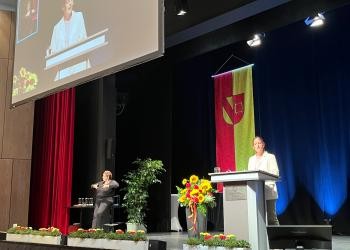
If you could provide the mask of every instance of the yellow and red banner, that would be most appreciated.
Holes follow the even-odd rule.
[[[247,169],[249,157],[254,154],[252,147],[252,141],[255,135],[254,108],[253,93],[252,70],[252,65],[244,67],[215,76],[214,75],[215,99],[215,112],[216,134],[216,164],[223,172],[228,171],[238,171]]]

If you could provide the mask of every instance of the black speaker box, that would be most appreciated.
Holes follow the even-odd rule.
[[[155,240],[149,240],[149,250],[166,250],[166,247],[167,245],[165,241]]]
[[[0,240],[6,240],[6,232],[4,232],[0,231]]]

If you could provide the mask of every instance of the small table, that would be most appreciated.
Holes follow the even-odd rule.
[[[78,205],[74,205],[68,208],[73,209],[80,209],[80,217],[79,224],[80,222],[80,227],[82,227],[83,211],[85,209],[94,209],[94,205],[92,204],[84,205],[76,204]]]

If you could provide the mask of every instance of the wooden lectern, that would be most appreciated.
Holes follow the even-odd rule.
[[[262,171],[242,171],[238,172],[232,172],[210,173],[212,183],[223,183],[223,195],[224,229],[225,234],[232,234],[236,235],[238,239],[243,239],[248,241],[251,245],[252,250],[268,250],[268,244],[266,228],[266,207],[264,189],[264,183],[269,180],[276,181],[278,180],[278,176]]]

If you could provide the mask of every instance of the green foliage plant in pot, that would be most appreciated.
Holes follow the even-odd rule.
[[[126,209],[127,215],[127,224],[128,230],[137,230],[141,229],[145,230],[144,223],[144,219],[146,214],[145,208],[147,207],[147,203],[149,196],[148,190],[150,185],[161,182],[158,178],[165,170],[162,161],[158,160],[153,160],[149,158],[143,160],[141,159],[137,159],[132,163],[138,166],[137,168],[128,172],[124,177],[123,182],[127,185],[122,189],[127,192],[124,197],[122,206]]]

